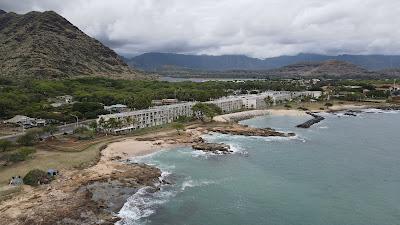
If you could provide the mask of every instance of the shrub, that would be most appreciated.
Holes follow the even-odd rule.
[[[18,136],[17,143],[18,143],[24,146],[31,146],[35,144],[39,141],[41,131],[35,130],[29,130],[23,135],[19,137]]]
[[[304,107],[298,107],[299,110],[305,111],[309,111],[309,109]]]
[[[7,157],[7,161],[13,162],[17,162],[24,161],[32,154],[36,152],[37,151],[33,148],[29,147],[22,147],[18,149],[17,150],[17,151],[8,155]]]
[[[11,141],[7,140],[0,140],[0,152],[4,152],[10,150],[10,149],[13,145],[13,143]]]
[[[292,108],[292,106],[288,104],[285,104],[284,107],[289,108],[287,109]]]
[[[95,131],[91,130],[86,127],[77,127],[73,132],[75,137],[79,139],[80,140],[86,140],[93,139],[95,135]]]
[[[41,184],[47,184],[51,182],[52,178],[48,176],[48,174],[44,171],[37,169],[35,169],[28,172],[23,179],[24,184],[30,185],[33,186],[37,186]]]

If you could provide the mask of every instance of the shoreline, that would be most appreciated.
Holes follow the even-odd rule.
[[[224,127],[235,126],[235,121],[266,115],[295,116],[308,116],[305,111],[298,110],[270,109],[266,110],[255,110],[216,116],[217,121],[210,124],[190,124],[185,131],[179,132],[175,130],[159,131],[154,133],[128,137],[122,137],[109,143],[99,144],[100,158],[95,165],[82,170],[72,169],[61,171],[61,175],[52,183],[35,188],[26,185],[22,187],[23,191],[10,199],[4,200],[0,206],[1,219],[9,224],[26,224],[20,219],[31,219],[31,223],[38,222],[44,224],[50,224],[59,218],[73,219],[79,222],[81,209],[90,214],[89,221],[97,221],[100,217],[104,222],[114,223],[121,219],[117,216],[119,211],[128,198],[140,188],[149,186],[157,191],[157,186],[162,184],[161,171],[157,168],[143,164],[127,163],[130,158],[148,155],[159,151],[192,145],[197,139],[209,131],[211,127],[220,126]],[[326,110],[319,110],[319,112],[331,112],[360,109],[375,108],[377,106],[359,105],[340,105],[340,107],[331,107]],[[110,192],[121,202],[117,204],[107,197]],[[105,211],[112,204],[114,211]],[[46,218],[47,223],[40,221],[42,217]],[[130,190],[128,195],[120,190]],[[93,199],[93,196],[101,196],[100,199]]]

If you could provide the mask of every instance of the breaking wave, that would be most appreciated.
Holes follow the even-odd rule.
[[[216,181],[208,180],[192,180],[189,176],[179,185],[158,185],[159,190],[153,187],[144,187],[139,189],[135,194],[128,198],[126,202],[118,214],[121,220],[116,223],[116,225],[140,225],[145,224],[147,219],[156,212],[158,208],[165,204],[179,193],[183,192],[189,188],[197,187],[201,187],[217,183]],[[163,170],[160,180],[168,179],[171,173]]]

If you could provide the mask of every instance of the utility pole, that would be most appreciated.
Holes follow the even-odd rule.
[[[75,115],[71,114],[71,116],[75,117],[76,121],[76,128],[78,128],[79,122],[79,118]]]

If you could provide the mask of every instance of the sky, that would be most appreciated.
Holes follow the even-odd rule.
[[[0,9],[21,13],[25,13],[33,10],[38,11],[53,10],[60,14],[87,34],[99,40],[120,54],[126,56],[132,56],[147,52],[168,52],[175,53],[221,55],[226,54],[241,54],[253,57],[262,58],[303,53],[314,53],[334,55],[343,54],[400,54],[400,0],[394,0],[62,0],[0,0]]]

